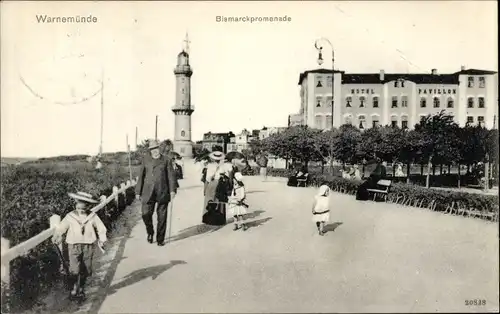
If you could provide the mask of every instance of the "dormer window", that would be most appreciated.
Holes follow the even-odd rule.
[[[365,97],[363,96],[362,96],[358,99],[360,99],[360,108],[363,108],[364,106],[365,101]]]
[[[348,96],[347,98],[346,96],[346,107],[351,107],[352,97]]]
[[[394,82],[394,87],[397,87],[395,88],[399,87],[399,81],[397,80],[395,81]]]

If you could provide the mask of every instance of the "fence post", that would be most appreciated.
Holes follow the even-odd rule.
[[[8,262],[4,263],[2,260],[1,265],[1,283],[2,289],[4,293],[5,298],[2,303],[5,308],[5,310],[8,314],[10,311],[10,262]],[[4,252],[5,252],[9,250],[10,246],[10,241],[2,237],[1,240],[1,253],[3,256]]]
[[[120,188],[123,189],[123,195],[126,195],[126,188],[125,190],[126,184],[125,183],[121,183]]]
[[[53,215],[49,218],[50,228],[55,230],[60,223],[61,221],[61,217],[58,215]],[[61,253],[62,255],[63,253],[63,247],[62,240],[61,242],[56,245]],[[63,262],[64,261],[61,261],[60,267],[60,271],[64,269]]]
[[[114,197],[116,204],[117,208],[118,206],[119,199],[118,196],[118,192],[119,188],[117,186],[113,186],[113,193],[115,197]]]

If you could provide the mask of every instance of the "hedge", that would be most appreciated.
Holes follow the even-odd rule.
[[[408,206],[412,206],[422,208],[428,208],[437,211],[448,213],[463,214],[472,214],[478,217],[485,218],[498,217],[499,213],[499,199],[498,195],[486,195],[443,190],[429,189],[417,185],[393,182],[387,197],[388,201]],[[334,191],[354,195],[362,181],[360,180],[346,179],[329,175],[313,174],[310,178],[309,184],[316,187],[327,183]],[[286,169],[269,168],[267,172],[268,176],[283,177],[289,178],[295,171]],[[259,173],[257,166],[254,173]]]
[[[49,227],[49,217],[54,214],[63,217],[74,208],[74,202],[67,196],[67,192],[85,191],[96,196],[104,195],[109,196],[114,185],[118,186],[130,178],[125,167],[107,167],[96,172],[90,164],[75,164],[71,167],[67,165],[63,166],[53,163],[44,166],[36,165],[24,165],[2,169],[1,192],[1,208],[2,212],[1,229],[2,237],[9,239],[11,247],[20,243],[34,236]],[[11,281],[9,302],[12,311],[20,311],[33,305],[40,295],[48,291],[60,277],[60,261],[50,241],[45,241],[26,255],[14,259],[11,263]],[[125,207],[133,202],[135,194],[133,188],[129,188],[124,196],[120,194],[117,205],[114,200],[98,212],[98,216],[102,219],[108,230],[114,229],[113,222],[118,217]],[[2,313],[6,303],[2,301]],[[2,289],[2,299],[4,300],[4,289]]]

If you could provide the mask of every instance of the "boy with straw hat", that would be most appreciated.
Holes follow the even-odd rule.
[[[70,298],[81,297],[85,297],[84,288],[87,279],[92,273],[93,245],[98,239],[98,244],[101,249],[104,244],[107,240],[107,229],[99,217],[94,213],[89,213],[90,205],[100,203],[89,194],[84,192],[68,193],[68,195],[76,201],[75,209],[67,214],[55,230],[53,241],[60,244],[63,234],[67,233],[66,238],[66,242],[68,246],[69,268],[69,287],[72,289],[70,293]],[[95,230],[97,228],[97,235]]]

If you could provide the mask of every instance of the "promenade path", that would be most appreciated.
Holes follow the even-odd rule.
[[[391,204],[355,201],[353,196],[334,193],[331,198],[332,214],[328,233],[323,237],[319,236],[311,219],[311,203],[316,188],[289,188],[280,178],[269,178],[269,182],[263,182],[257,177],[244,177],[254,221],[247,231],[232,231],[232,224],[216,229],[201,228],[202,189],[199,174],[193,164],[185,163],[186,178],[180,182],[181,186],[174,204],[172,242],[163,247],[146,243],[146,231],[140,219],[140,206],[137,202],[127,209],[127,230],[108,251],[114,254],[108,258],[106,275],[99,271],[102,277],[85,311],[105,313],[286,312],[497,312],[499,305],[499,242],[497,225],[483,221],[452,216]],[[472,299],[486,300],[485,306],[466,306],[465,301]]]

